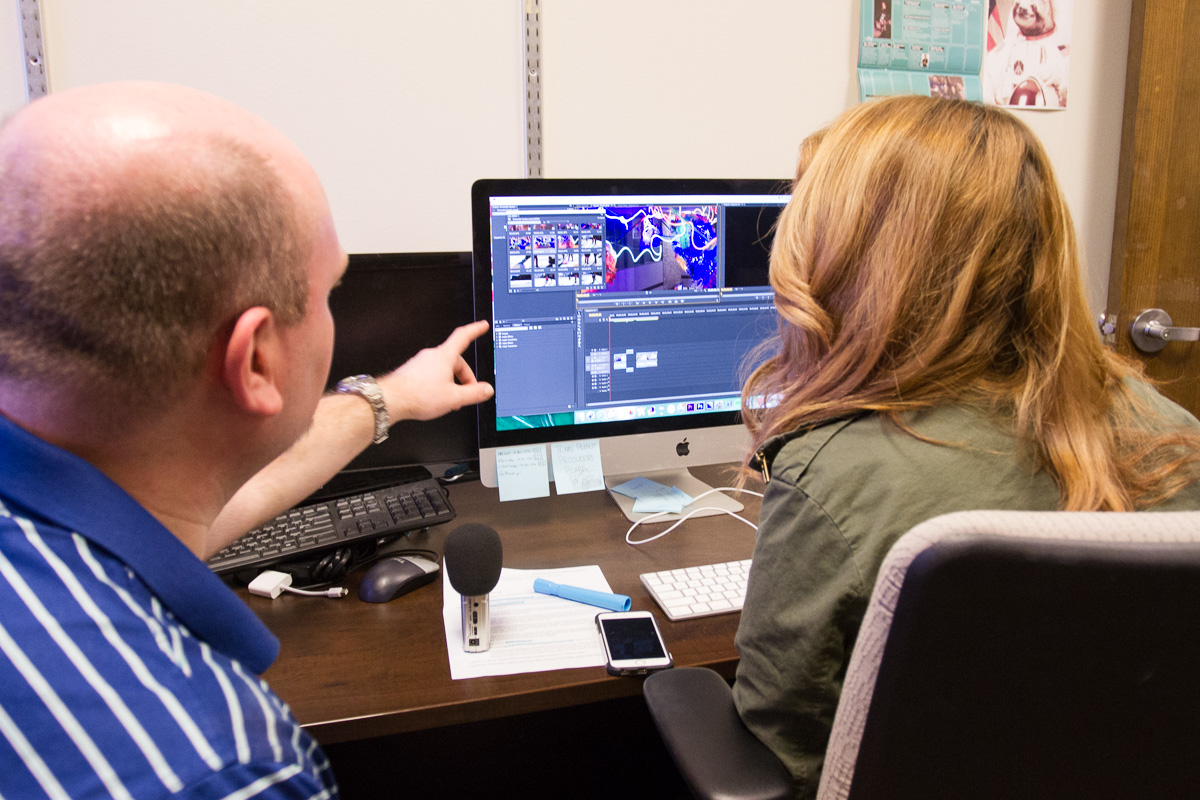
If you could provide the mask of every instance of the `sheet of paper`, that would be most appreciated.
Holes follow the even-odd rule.
[[[633,510],[638,513],[649,513],[665,511],[677,514],[686,506],[694,502],[692,497],[676,487],[665,485],[641,476],[639,476],[612,488],[613,491],[636,499]]]
[[[536,578],[604,592],[612,592],[598,565],[556,569],[534,570],[503,569],[498,584],[490,594],[491,648],[481,653],[465,653],[462,647],[461,596],[453,589],[447,576],[443,575],[443,613],[451,675],[454,680],[472,678],[604,665],[606,659],[594,617],[603,610],[593,606],[534,592],[533,585]]]
[[[530,445],[500,448],[496,452],[496,467],[500,501],[506,501],[549,496],[549,476],[545,444]]]
[[[599,439],[584,440],[551,443],[551,456],[556,492],[560,495],[605,489],[601,459]]]
[[[612,487],[612,491],[636,499],[643,496],[647,496],[656,491],[667,488],[663,485],[644,477],[639,476],[631,479],[619,485]]]

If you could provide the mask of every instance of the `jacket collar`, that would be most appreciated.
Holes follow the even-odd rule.
[[[859,413],[848,416],[822,421],[812,425],[804,426],[770,438],[759,447],[751,457],[750,462],[758,468],[765,483],[770,483],[774,461],[784,446],[794,440],[812,435],[809,446],[805,448],[809,452],[805,459],[805,463],[836,433],[851,422],[866,414]]]

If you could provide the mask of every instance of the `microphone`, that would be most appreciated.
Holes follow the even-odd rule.
[[[498,582],[502,567],[502,546],[498,534],[489,526],[471,523],[458,527],[447,536],[443,553],[451,586],[461,597],[463,648],[465,652],[482,652],[490,648],[490,627],[489,594]]]

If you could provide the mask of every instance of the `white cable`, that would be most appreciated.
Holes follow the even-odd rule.
[[[727,509],[708,506],[694,508],[679,519],[672,525],[655,535],[648,538],[635,541],[630,538],[634,530],[641,524],[654,521],[658,518],[675,512],[663,511],[650,514],[634,523],[627,531],[625,537],[626,543],[635,546],[651,542],[668,534],[692,516],[702,511],[714,511],[734,517],[757,531],[758,526],[741,516]],[[747,493],[762,498],[763,494],[747,489],[738,489],[734,487],[721,487],[711,489],[699,495],[693,499],[693,503],[712,493],[726,491]]]
[[[299,589],[288,586],[284,588],[284,591],[302,595],[313,596],[321,596],[333,598],[342,597],[349,593],[344,587],[335,587],[325,590],[309,590]]]
[[[276,599],[283,591],[310,596],[321,596],[333,598],[342,597],[348,593],[346,589],[340,587],[336,587],[325,590],[305,590],[291,587],[292,576],[288,573],[272,570],[266,570],[256,577],[247,587],[252,594]]]

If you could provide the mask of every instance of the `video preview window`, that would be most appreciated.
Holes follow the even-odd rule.
[[[706,290],[720,286],[719,253],[720,206],[714,205],[627,205],[596,208],[593,216],[575,214],[560,220],[548,220],[544,214],[537,222],[526,222],[517,217],[507,226],[510,291],[560,289],[584,292],[638,292],[652,290]]]

